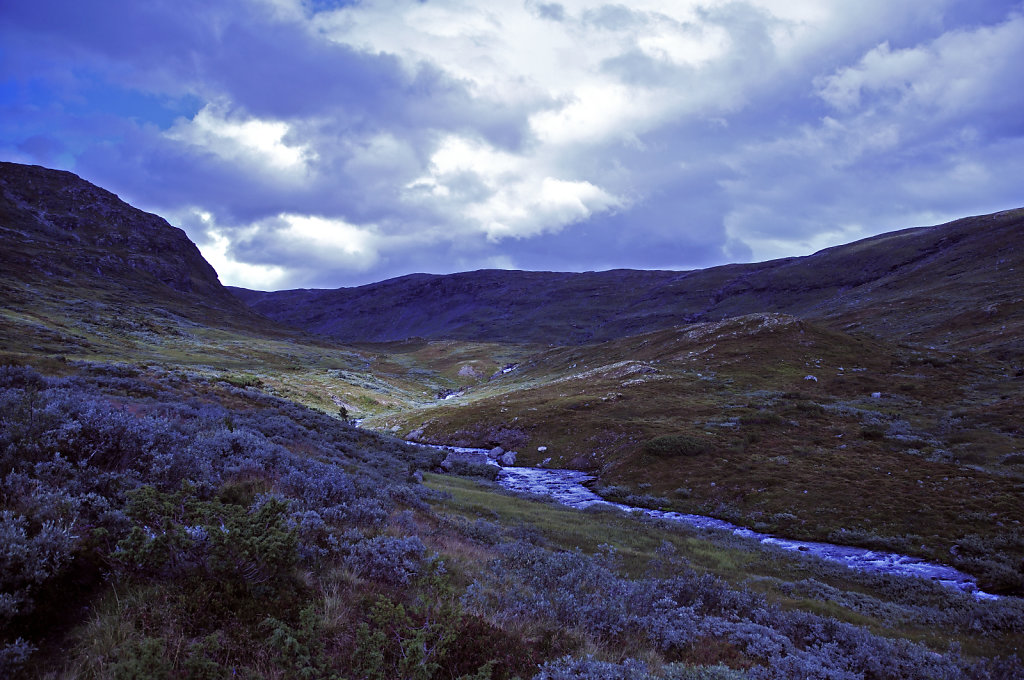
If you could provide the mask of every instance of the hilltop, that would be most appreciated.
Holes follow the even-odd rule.
[[[15,288],[14,282],[80,290],[87,289],[123,292],[145,302],[163,302],[191,314],[191,307],[201,307],[252,322],[254,318],[222,287],[217,274],[182,230],[169,225],[163,218],[139,210],[120,200],[116,195],[83,180],[72,173],[4,162],[0,164],[0,236],[4,244],[0,259],[5,274],[0,280],[7,301],[26,295]]]
[[[932,227],[906,229],[823,250],[812,255],[753,264],[736,264],[686,272],[617,270],[603,272],[565,273],[486,270],[447,275],[416,274],[354,288],[260,292],[234,288],[229,289],[259,312],[282,323],[350,342],[386,342],[413,338],[548,344],[579,344],[602,341],[700,321],[712,321],[757,312],[785,313],[820,322],[832,328],[865,332],[886,339],[1018,355],[1024,354],[1024,296],[1015,273],[1024,272],[1024,250],[1018,237],[1024,232],[1024,209],[964,219]]]
[[[216,335],[258,336],[266,340],[280,340],[301,335],[252,311],[221,285],[217,273],[183,231],[167,223],[162,217],[136,209],[111,193],[68,172],[0,162],[0,296],[0,353],[10,356],[105,357],[134,351],[138,360],[147,355],[198,351]],[[206,349],[216,353],[216,341]]]

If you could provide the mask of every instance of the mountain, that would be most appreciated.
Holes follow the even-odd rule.
[[[1024,209],[962,219],[947,224],[888,233],[803,256],[753,264],[736,264],[685,272],[618,270],[601,272],[565,273],[485,270],[448,275],[415,274],[354,288],[261,292],[230,288],[234,294],[261,313],[280,322],[349,342],[384,342],[412,338],[553,344],[577,344],[614,339],[698,321],[710,321],[757,312],[784,313],[822,322],[835,329],[857,329],[887,339],[989,350],[1014,355],[1024,354],[1024,288],[1015,272],[1024,272],[1024,251],[1018,238],[1024,231]]]
[[[219,281],[216,273],[183,231],[168,224],[163,218],[134,208],[112,194],[68,172],[4,162],[0,164],[0,237],[5,245],[0,255],[5,293],[14,293],[14,282],[124,290],[143,298],[158,298],[179,306],[181,302],[244,315],[244,311]]]
[[[95,355],[121,348],[164,345],[168,337],[191,338],[197,328],[218,328],[260,333],[272,338],[295,334],[247,308],[220,283],[216,273],[183,231],[168,224],[163,218],[134,208],[111,193],[68,172],[4,162],[0,164],[0,280],[0,351],[13,355],[43,351],[59,355]]]

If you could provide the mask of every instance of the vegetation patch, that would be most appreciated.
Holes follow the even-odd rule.
[[[643,448],[644,453],[660,458],[691,457],[699,456],[709,453],[713,448],[712,443],[708,438],[682,434],[665,435],[654,438],[644,443]]]

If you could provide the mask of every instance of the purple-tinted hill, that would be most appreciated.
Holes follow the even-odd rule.
[[[485,270],[448,275],[415,274],[355,288],[261,292],[230,288],[232,292],[261,313],[280,322],[348,342],[383,342],[420,338],[551,344],[576,344],[613,339],[696,321],[705,321],[758,312],[782,312],[821,322],[835,329],[866,332],[887,339],[1019,355],[1024,353],[1024,253],[1020,241],[1024,231],[1024,209],[958,220],[939,226],[901,230],[824,250],[810,256],[682,272],[622,270],[576,273]]]
[[[220,284],[217,274],[182,230],[169,225],[163,218],[134,208],[113,194],[68,172],[4,162],[0,166],[0,287],[6,307],[31,309],[44,299],[63,300],[87,299],[102,302],[107,310],[115,306],[155,306],[202,324],[212,319],[233,325],[269,324],[243,305]]]

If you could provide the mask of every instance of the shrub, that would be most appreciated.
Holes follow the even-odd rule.
[[[19,638],[10,643],[0,645],[0,677],[15,677],[17,673],[28,660],[31,655],[35,650],[35,647],[20,638]]]
[[[362,541],[351,545],[343,562],[358,576],[383,583],[395,585],[407,585],[420,570],[422,560],[426,552],[426,548],[417,536],[399,538],[383,535]]]
[[[44,389],[46,385],[45,379],[36,371],[30,367],[10,365],[4,365],[0,367],[0,388],[31,389]]]
[[[484,464],[457,460],[451,462],[451,473],[456,475],[481,477],[488,480],[493,481],[497,478],[501,470],[498,466],[484,463]]]
[[[241,388],[256,387],[261,387],[263,384],[262,380],[258,377],[250,374],[230,374],[221,378],[222,380],[235,387]]]
[[[274,617],[268,617],[260,624],[260,629],[267,633],[267,647],[273,651],[275,664],[282,670],[284,678],[291,680],[333,679],[341,677],[331,671],[323,640],[323,631],[317,620],[315,610],[311,607],[306,607],[301,612],[298,626],[293,626]]]
[[[288,528],[284,515],[286,504],[272,498],[250,511],[235,505],[200,500],[188,486],[173,494],[163,493],[151,486],[144,486],[130,495],[128,514],[136,523],[127,537],[119,542],[114,557],[126,568],[148,574],[175,577],[197,572],[218,585],[227,597],[269,597],[294,584],[293,570],[297,560],[297,536]]]
[[[782,416],[774,412],[766,411],[762,411],[755,414],[741,416],[740,421],[741,425],[748,426],[756,425],[777,426],[781,425],[786,422]]]
[[[30,528],[26,517],[4,510],[0,514],[0,622],[32,611],[34,591],[63,568],[70,559],[75,538],[68,529],[48,521],[34,531]]]
[[[575,658],[567,656],[556,660],[545,663],[533,680],[657,680],[648,671],[647,666],[642,662],[632,659],[628,659],[621,663],[612,663],[595,660],[590,656],[582,658]]]
[[[1004,465],[1024,465],[1024,453],[1020,452],[1013,453],[1007,454],[1001,458],[999,462]]]
[[[166,640],[159,638],[146,638],[140,641],[133,641],[118,648],[117,659],[110,668],[112,677],[116,680],[160,680],[173,678],[174,667],[169,659],[166,650]]]
[[[865,439],[875,441],[882,441],[885,437],[885,431],[878,427],[866,427],[861,429],[861,436]]]

